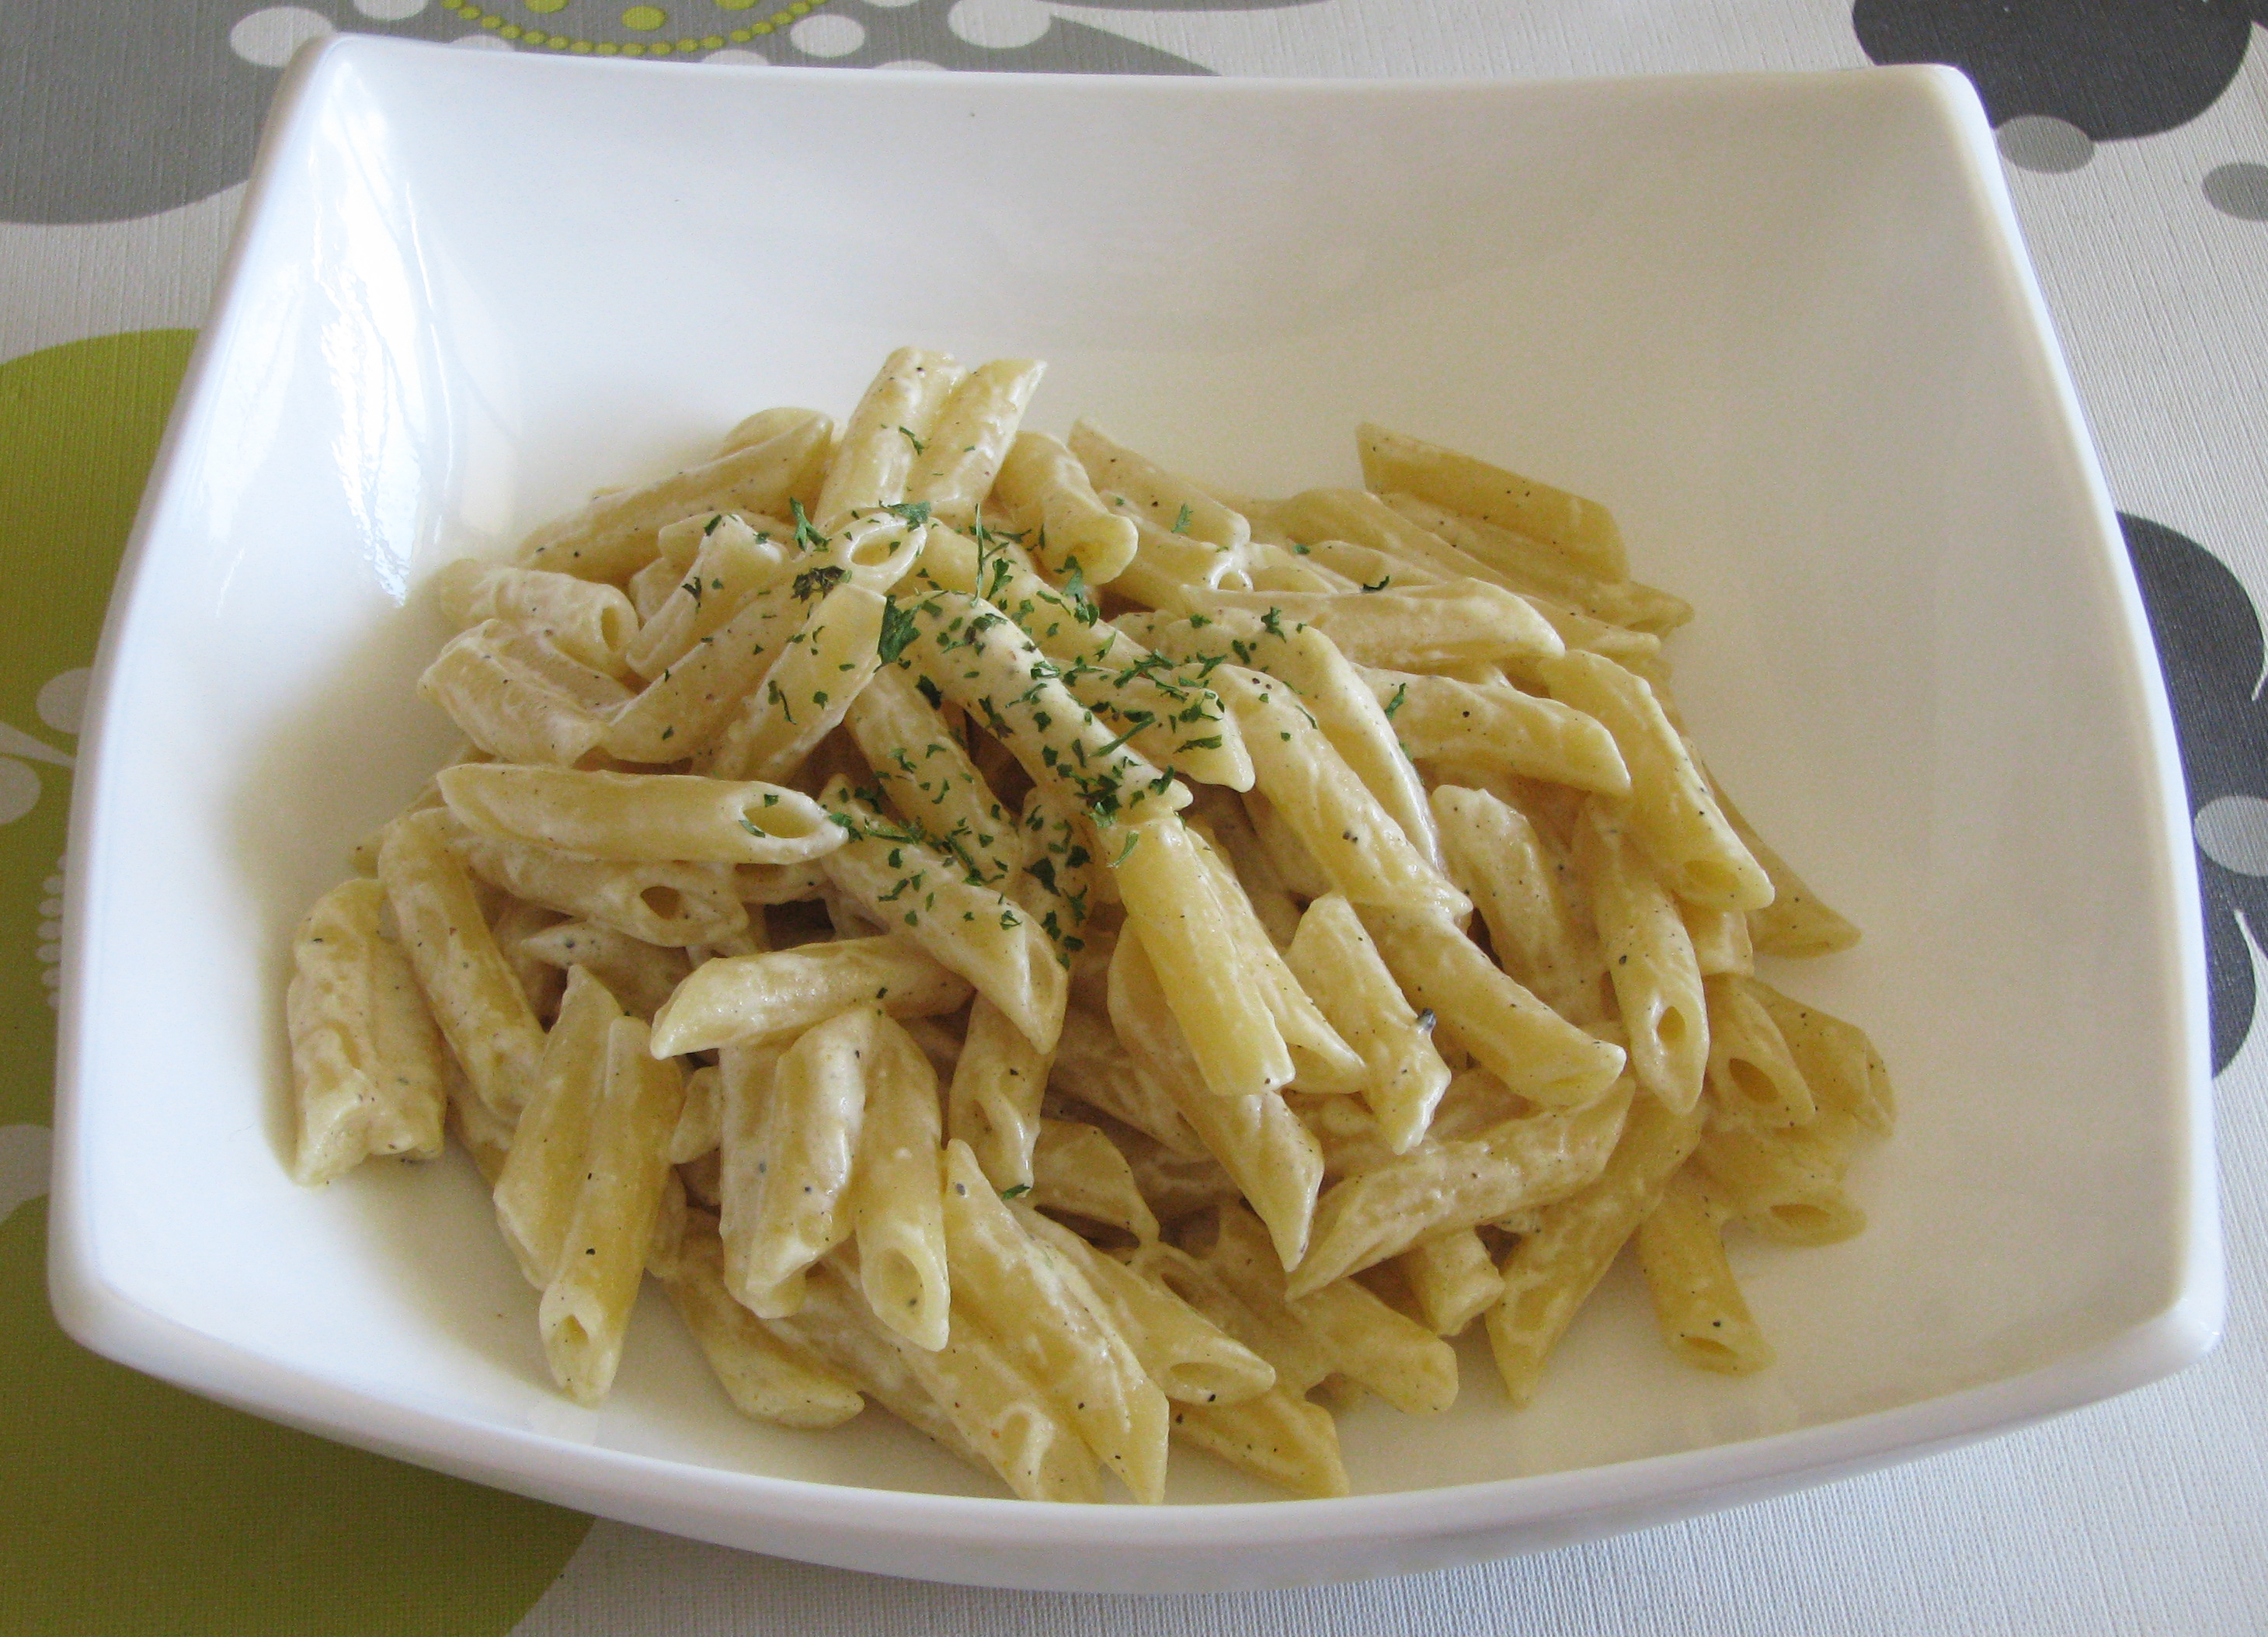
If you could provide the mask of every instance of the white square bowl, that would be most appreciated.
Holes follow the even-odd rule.
[[[2195,878],[2169,722],[2120,540],[1970,90],[1943,70],[1563,84],[1312,84],[679,69],[506,57],[347,40],[303,59],[278,102],[230,273],[159,463],[105,636],[73,829],[51,1283],[61,1318],[89,1347],[230,1404],[406,1458],[623,1519],[774,1553],[902,1575],[1037,1588],[1197,1589],[1400,1572],[1559,1543],[1755,1498],[2002,1429],[2158,1377],[2210,1347],[2221,1310]],[[1702,616],[1675,644],[1683,701],[1720,774],[1868,942],[1787,981],[1875,1031],[1903,1092],[1904,1127],[1854,1173],[1871,1228],[1825,1251],[1739,1246],[1739,1266],[1780,1362],[1742,1382],[1685,1372],[1661,1357],[1634,1286],[1616,1279],[1569,1335],[1542,1403],[1515,1416],[1476,1354],[1459,1406],[1429,1420],[1366,1406],[1344,1423],[1353,1499],[1279,1502],[1190,1457],[1166,1509],[1017,1504],[880,1416],[820,1435],[736,1420],[670,1319],[646,1313],[606,1409],[578,1411],[547,1385],[532,1310],[468,1164],[369,1170],[320,1193],[289,1181],[281,1002],[292,922],[342,868],[345,846],[410,794],[451,738],[410,684],[443,634],[414,588],[442,560],[503,545],[592,486],[663,467],[765,403],[846,407],[889,346],[1051,358],[1035,421],[1057,429],[1082,411],[1187,469],[1259,493],[1352,476],[1351,424],[1366,415],[1496,458],[1614,504],[1643,576],[1692,596]]]

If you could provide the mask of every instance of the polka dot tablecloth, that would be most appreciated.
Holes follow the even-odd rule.
[[[1120,0],[1075,5],[1040,0],[9,0],[0,7],[0,536],[14,608],[0,634],[0,1633],[431,1633],[681,1637],[724,1633],[2258,1633],[2268,1630],[2268,1030],[2254,1028],[2268,897],[2268,723],[2260,608],[2268,555],[2268,0]],[[301,42],[335,29],[412,37],[465,48],[687,61],[1138,73],[1510,77],[1952,62],[1977,84],[2103,454],[2178,715],[2206,905],[2232,1310],[2221,1350],[2173,1381],[1991,1444],[1692,1523],[1470,1570],[1295,1593],[1160,1600],[1003,1594],[885,1581],[697,1546],[485,1490],[285,1431],[188,1397],[76,1349],[48,1317],[41,1274],[64,821],[87,667],[122,539],[216,274],[277,70]],[[484,155],[500,180],[541,174],[541,154]]]

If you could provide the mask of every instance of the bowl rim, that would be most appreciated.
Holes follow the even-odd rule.
[[[2172,1294],[2161,1310],[2118,1333],[2027,1371],[1874,1412],[1719,1444],[1508,1478],[1333,1499],[1093,1507],[880,1488],[707,1466],[585,1443],[379,1397],[202,1332],[148,1308],[107,1277],[96,1257],[82,1124],[94,915],[102,884],[67,868],[48,1261],[50,1300],[64,1331],[90,1349],[225,1404],[336,1440],[494,1485],[604,1513],[648,1501],[678,1509],[667,1527],[704,1533],[687,1513],[718,1520],[710,1537],[747,1545],[747,1525],[789,1518],[843,1531],[845,1565],[858,1567],[858,1542],[917,1539],[937,1545],[1229,1549],[1373,1538],[1461,1535],[1591,1516],[1610,1531],[1616,1509],[1704,1509],[1925,1456],[2073,1409],[2174,1374],[2213,1349],[2225,1321],[2226,1286],[2213,1145],[2201,907],[2196,871],[2182,846],[2190,818],[2169,707],[2159,676],[2144,664],[2142,747],[2154,768],[2171,859],[2168,968],[2183,1004],[2186,1094],[2169,1112],[2185,1122],[2183,1244]],[[2053,396],[2068,459],[2095,510],[2095,550],[2109,560],[2117,612],[2137,657],[2156,651],[2079,400],[2021,235],[1984,110],[1970,81],[1950,67],[1916,65],[1837,70],[1651,75],[1606,79],[1413,81],[954,73],[955,84],[1012,95],[1075,84],[1083,97],[1553,95],[1668,85],[1786,89],[1837,78],[1897,88],[1929,105],[1954,140],[1977,211]],[[443,49],[427,43],[334,34],[301,49],[277,89],[210,314],[194,350],[118,571],[94,664],[69,828],[68,857],[92,858],[113,756],[112,704],[124,627],[182,460],[214,417],[210,384],[251,300],[249,275],[295,156],[310,139],[324,99],[358,63]],[[739,77],[935,82],[934,72],[693,63],[659,66]],[[559,75],[646,73],[657,65],[616,59],[497,55],[497,72]]]

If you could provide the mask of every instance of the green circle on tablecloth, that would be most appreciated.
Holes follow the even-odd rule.
[[[438,1637],[507,1633],[558,1574],[589,1526],[586,1517],[313,1438],[208,1403],[85,1353],[61,1334],[46,1305],[44,1204],[34,1200],[0,1222],[0,1632],[232,1637],[401,1633]],[[62,854],[72,739],[40,712],[40,696],[57,675],[89,664],[110,582],[193,337],[186,331],[116,334],[53,348],[0,364],[0,541],[20,611],[0,632],[0,755],[37,776],[37,800],[0,831],[0,1127],[48,1122],[55,1018],[40,980],[51,879]],[[69,685],[49,691],[48,716],[63,719]]]

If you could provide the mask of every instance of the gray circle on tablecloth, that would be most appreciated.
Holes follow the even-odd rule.
[[[2204,180],[2201,188],[2207,202],[2223,214],[2246,221],[2268,222],[2268,165],[2247,161],[2225,164],[2210,172]]]
[[[2004,159],[2020,168],[2038,173],[2062,173],[2081,169],[2095,157],[2095,144],[2084,130],[2066,121],[2049,115],[2028,114],[2008,120],[1996,130],[1996,143]]]
[[[40,687],[35,698],[35,709],[42,722],[57,731],[75,735],[80,731],[85,701],[90,686],[91,670],[81,666],[57,673]]]
[[[230,28],[230,48],[239,56],[261,68],[283,68],[302,45],[335,32],[328,17],[302,6],[272,6],[248,13]]]
[[[0,825],[10,823],[31,811],[37,804],[41,789],[40,779],[35,770],[26,763],[0,756]]]
[[[2193,832],[2198,848],[2211,861],[2235,873],[2250,877],[2268,877],[2268,799],[2247,794],[2229,794],[2209,801],[2194,817]]]
[[[788,39],[797,49],[808,55],[827,60],[839,59],[858,50],[865,43],[866,31],[862,22],[832,9],[810,15],[795,23],[790,30]]]

